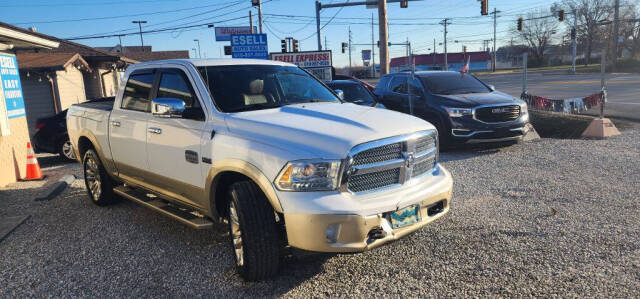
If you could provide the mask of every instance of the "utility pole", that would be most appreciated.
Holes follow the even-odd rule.
[[[434,42],[433,51],[433,65],[435,68],[436,60],[436,53],[437,55],[436,46],[436,40],[434,37],[433,44]]]
[[[619,10],[620,2],[619,0],[615,0],[614,21],[613,36],[614,40],[614,44],[612,56],[611,72],[615,72],[617,65],[617,59],[619,42],[619,38],[618,34],[619,30]]]
[[[446,18],[439,24],[442,24],[444,27],[444,69],[445,71],[448,70],[448,65],[447,39],[447,30],[448,20],[450,20]]]
[[[322,49],[321,39],[320,28],[320,11],[322,7],[320,2],[317,0],[316,0],[315,4],[316,8],[316,31],[318,47],[318,51],[321,51]]]
[[[253,21],[252,12],[253,11],[249,10],[249,21],[250,33],[254,34],[253,29]]]
[[[136,21],[132,21],[132,23],[140,25],[139,26],[140,37],[141,43],[141,52],[144,51],[144,46],[143,39],[142,30],[141,28],[142,24],[146,24],[148,22],[146,21],[138,20]]]
[[[371,19],[371,67],[371,73],[373,78],[377,77],[376,76],[375,65],[375,46],[374,27],[374,15],[372,12]]]
[[[574,75],[576,71],[576,59],[577,39],[577,21],[578,17],[577,13],[577,9],[574,8],[573,11],[574,20],[572,31],[571,33],[572,37],[572,65],[571,70]]]
[[[388,34],[387,11],[387,0],[378,0],[379,39],[380,43],[380,59],[381,75],[388,74],[389,72],[389,62],[388,39]]]
[[[348,32],[349,54],[349,74],[351,77],[352,73],[352,36],[350,28],[350,25],[348,28]]]
[[[263,19],[262,15],[261,0],[259,0],[257,1],[258,13],[259,29],[259,33],[262,34],[263,32]]]
[[[497,58],[496,39],[497,16],[497,13],[502,12],[497,10],[498,9],[494,7],[494,11],[492,12],[493,16],[493,55],[492,68],[492,72],[496,71]]]
[[[324,48],[327,49],[328,49],[327,42],[327,38],[325,35]]]
[[[121,53],[124,53],[125,51],[125,50],[122,44],[122,35],[118,35],[120,48],[121,49]]]
[[[199,39],[194,39],[193,41],[197,43],[198,47],[198,58],[202,58],[201,51],[200,43]]]

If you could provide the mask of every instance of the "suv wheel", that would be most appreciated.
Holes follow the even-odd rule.
[[[65,138],[61,143],[60,141],[58,148],[60,157],[61,157],[66,160],[72,161],[76,160],[76,158],[73,147],[69,139]]]
[[[275,219],[273,210],[267,199],[257,185],[248,181],[243,181],[232,184],[229,193],[229,229],[238,273],[247,281],[259,281],[273,276],[278,272],[280,261],[280,250],[282,238]]]
[[[98,156],[93,149],[89,149],[84,155],[83,164],[84,178],[85,184],[89,197],[94,204],[101,206],[113,203],[115,200],[115,196],[113,193],[113,183],[109,175],[101,164]]]

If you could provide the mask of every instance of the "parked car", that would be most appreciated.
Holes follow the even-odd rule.
[[[373,92],[375,90],[375,86],[371,84],[352,76],[346,75],[335,74],[332,79],[335,80],[349,80],[358,82],[365,86],[368,89]]]
[[[86,188],[91,202],[101,205],[112,203],[119,195],[196,228],[211,228],[214,219],[227,219],[237,269],[245,280],[258,280],[273,277],[278,270],[282,250],[289,247],[318,252],[362,252],[403,237],[446,214],[449,210],[452,192],[452,177],[438,162],[437,133],[435,127],[421,119],[393,111],[346,104],[315,77],[294,65],[276,61],[233,59],[211,59],[207,60],[169,60],[130,65],[123,77],[124,88],[120,89],[111,108],[90,103],[72,105],[67,115],[68,133],[78,158],[82,161]]]
[[[375,93],[387,109],[413,114],[433,124],[438,130],[442,144],[447,146],[463,143],[473,143],[515,141],[521,140],[528,127],[529,117],[526,103],[512,96],[495,90],[493,86],[487,85],[474,76],[451,71],[417,71],[411,81],[411,73],[396,73],[383,76],[377,86]]]
[[[385,106],[377,102],[377,97],[368,89],[361,83],[357,81],[347,80],[333,80],[335,81],[328,82],[327,85],[328,86],[338,93],[342,91],[342,97],[345,101],[356,104],[366,106],[382,108]]]
[[[67,111],[66,109],[61,112],[51,117],[40,118],[36,120],[35,129],[35,134],[31,137],[35,151],[39,153],[43,152],[57,154],[63,159],[71,161],[77,160],[76,159],[74,151],[68,137],[66,119]],[[92,100],[89,102],[106,102],[113,101],[115,97],[108,97]]]

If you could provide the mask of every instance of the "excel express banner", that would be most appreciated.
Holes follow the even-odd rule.
[[[17,61],[15,55],[4,54],[0,54],[0,78],[1,86],[0,91],[2,92],[0,98],[4,100],[6,107],[7,115],[9,119],[21,117],[26,115],[25,107],[24,103],[19,72]]]
[[[284,53],[270,53],[270,59],[272,60],[290,63],[294,64],[309,71],[321,80],[328,81],[332,81],[332,74],[331,70],[332,64],[332,55],[331,51],[310,51],[306,52]]]

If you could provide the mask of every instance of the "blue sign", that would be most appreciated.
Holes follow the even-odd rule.
[[[232,34],[231,38],[232,58],[264,59],[268,59],[268,51],[267,38],[266,34]]]
[[[0,54],[0,80],[2,85],[1,88],[5,102],[7,113],[9,119],[21,117],[26,115],[18,66],[16,58],[14,55]]]

